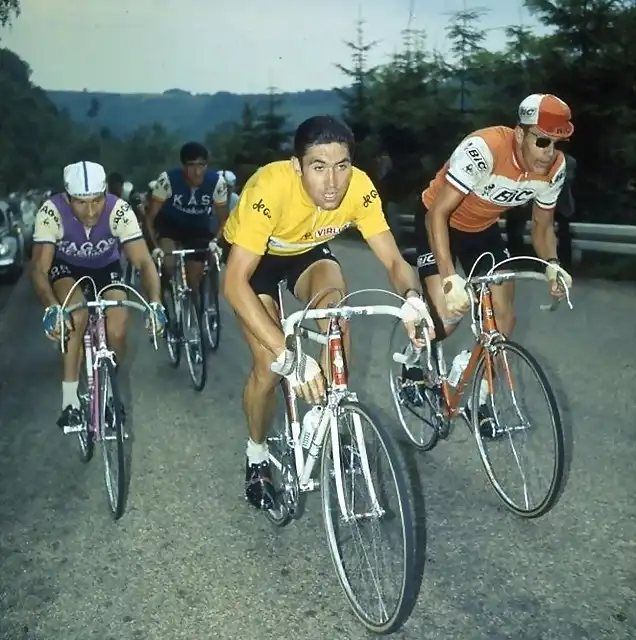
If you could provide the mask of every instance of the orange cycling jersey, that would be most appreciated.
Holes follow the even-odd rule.
[[[349,187],[340,206],[334,210],[322,210],[311,201],[302,186],[301,181],[290,160],[270,163],[259,170],[249,179],[242,191],[238,202],[227,218],[223,234],[228,243],[237,245],[259,255],[270,254],[282,256],[299,255],[331,239],[350,226],[356,225],[365,239],[389,229],[384,215],[380,198],[372,182],[364,172],[354,167]]]
[[[462,141],[422,195],[422,199],[427,209],[431,207],[444,182],[450,183],[453,187],[467,195],[449,218],[449,226],[461,231],[476,232],[484,230],[496,223],[501,214],[510,208],[523,205],[532,200],[541,208],[551,209],[555,206],[566,176],[564,155],[558,151],[552,167],[546,176],[525,172],[516,156],[514,145],[514,130],[508,127],[496,126],[476,131]]]

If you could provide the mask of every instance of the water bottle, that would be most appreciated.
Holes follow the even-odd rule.
[[[448,377],[448,382],[451,386],[456,387],[460,379],[470,360],[470,352],[467,350],[462,350],[454,359]]]
[[[322,415],[323,407],[319,405],[314,405],[303,417],[300,441],[303,448],[307,450],[311,445],[315,433],[318,427]]]

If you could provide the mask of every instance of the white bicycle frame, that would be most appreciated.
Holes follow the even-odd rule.
[[[322,413],[320,421],[307,452],[306,458],[301,442],[301,422],[297,406],[297,396],[292,387],[285,381],[288,405],[288,417],[299,489],[301,492],[312,491],[318,488],[318,483],[311,477],[328,429],[330,429],[338,500],[342,515],[345,520],[353,516],[349,514],[346,505],[340,457],[340,440],[338,436],[338,407],[344,399],[357,403],[357,395],[348,389],[348,382],[345,388],[328,389],[327,402]],[[384,315],[400,319],[400,307],[388,305],[369,305],[367,306],[339,306],[328,308],[299,310],[281,319],[282,325],[286,340],[292,336],[296,339],[294,349],[297,360],[302,354],[301,338],[308,339],[324,346],[328,343],[327,335],[315,330],[305,328],[300,324],[306,319],[318,320],[334,318],[348,320],[354,316]],[[355,416],[354,429],[360,455],[362,471],[369,490],[374,515],[382,512],[374,489],[359,416]],[[270,460],[278,470],[282,472],[282,464],[270,454]],[[283,313],[282,290],[279,286],[279,305],[281,316]],[[355,294],[376,290],[363,290],[350,293],[340,303]],[[405,301],[402,297],[387,291],[381,292]],[[430,344],[426,333],[427,351],[430,351]]]

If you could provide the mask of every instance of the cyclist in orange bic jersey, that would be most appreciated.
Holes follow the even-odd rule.
[[[422,195],[424,212],[415,217],[417,266],[421,282],[431,304],[437,339],[450,335],[469,308],[465,279],[456,272],[455,265],[458,260],[466,276],[482,253],[491,252],[497,262],[510,256],[497,225],[500,215],[510,209],[532,202],[532,244],[537,256],[551,263],[546,271],[552,296],[562,297],[564,293],[557,283],[557,270],[569,288],[572,277],[558,266],[557,241],[554,229],[554,209],[566,176],[564,154],[556,148],[571,137],[574,130],[569,106],[555,95],[533,94],[524,99],[518,110],[518,123],[515,128],[495,126],[475,131],[462,141]],[[509,337],[515,325],[514,306],[514,282],[492,287],[492,298],[498,329]],[[487,388],[482,390],[480,414],[483,435],[489,436],[485,403]],[[482,275],[492,267],[492,259],[484,255],[472,275]],[[403,373],[410,378],[421,379],[422,370],[412,369]]]

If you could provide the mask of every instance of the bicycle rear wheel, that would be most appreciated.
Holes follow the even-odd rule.
[[[115,520],[120,519],[124,512],[128,495],[130,479],[130,468],[132,441],[125,429],[125,418],[117,379],[114,366],[110,360],[102,360],[98,370],[100,413],[100,436],[102,443],[106,489],[110,510]]]
[[[265,511],[268,518],[275,526],[281,527],[285,526],[297,515],[301,496],[296,471],[293,447],[291,441],[291,432],[290,415],[287,402],[286,387],[287,383],[284,379],[278,384],[279,396],[276,411],[267,439],[269,451],[271,472],[276,494],[276,508]]]
[[[206,354],[204,338],[194,292],[188,290],[184,295],[181,300],[182,309],[181,324],[189,372],[191,380],[196,391],[201,391],[205,386],[207,378]]]
[[[396,631],[410,615],[417,597],[415,531],[413,514],[402,464],[397,447],[386,429],[372,418],[368,410],[353,402],[344,402],[338,408],[339,460],[334,460],[333,441],[333,428],[329,429],[323,447],[321,467],[321,490],[323,514],[331,556],[340,583],[355,614],[368,629],[376,633],[386,634]],[[347,543],[362,542],[367,535],[372,538],[380,525],[393,528],[384,541],[371,541],[349,561],[344,558],[344,548]],[[341,511],[336,471],[340,467],[345,513]],[[386,470],[378,473],[381,457]],[[380,566],[375,568],[369,565],[375,559]],[[375,447],[368,442],[367,438],[375,438]],[[398,548],[391,554],[392,542]],[[378,561],[380,554],[387,554],[386,558]],[[370,592],[365,602],[364,590]],[[357,564],[370,563],[365,567]]]
[[[217,350],[220,342],[221,322],[219,302],[218,283],[218,271],[212,266],[200,281],[200,314],[207,345],[213,351]]]
[[[486,374],[487,358],[493,363],[493,388],[486,405],[487,411],[471,411],[472,426],[481,459],[487,476],[495,492],[509,510],[518,515],[527,518],[539,517],[549,511],[556,501],[564,480],[565,456],[565,445],[560,413],[556,399],[545,374],[535,358],[521,345],[507,340],[494,345],[489,353],[484,352],[477,366],[473,382],[472,397],[472,406],[478,405],[481,382]],[[523,452],[529,440],[537,443],[542,435],[546,441],[544,446],[540,445],[534,463],[530,462],[525,470],[521,465],[529,456]],[[545,465],[546,471],[543,481],[533,482],[527,473],[540,468],[536,465]],[[535,383],[538,392],[531,394],[522,380],[524,370],[531,381]],[[521,490],[515,491],[505,488],[516,479],[521,481]],[[509,452],[508,465],[496,461],[498,454]],[[505,401],[499,396],[510,396],[508,403],[512,408],[505,415]],[[539,415],[540,404],[545,411]],[[538,416],[536,420],[530,416]]]

